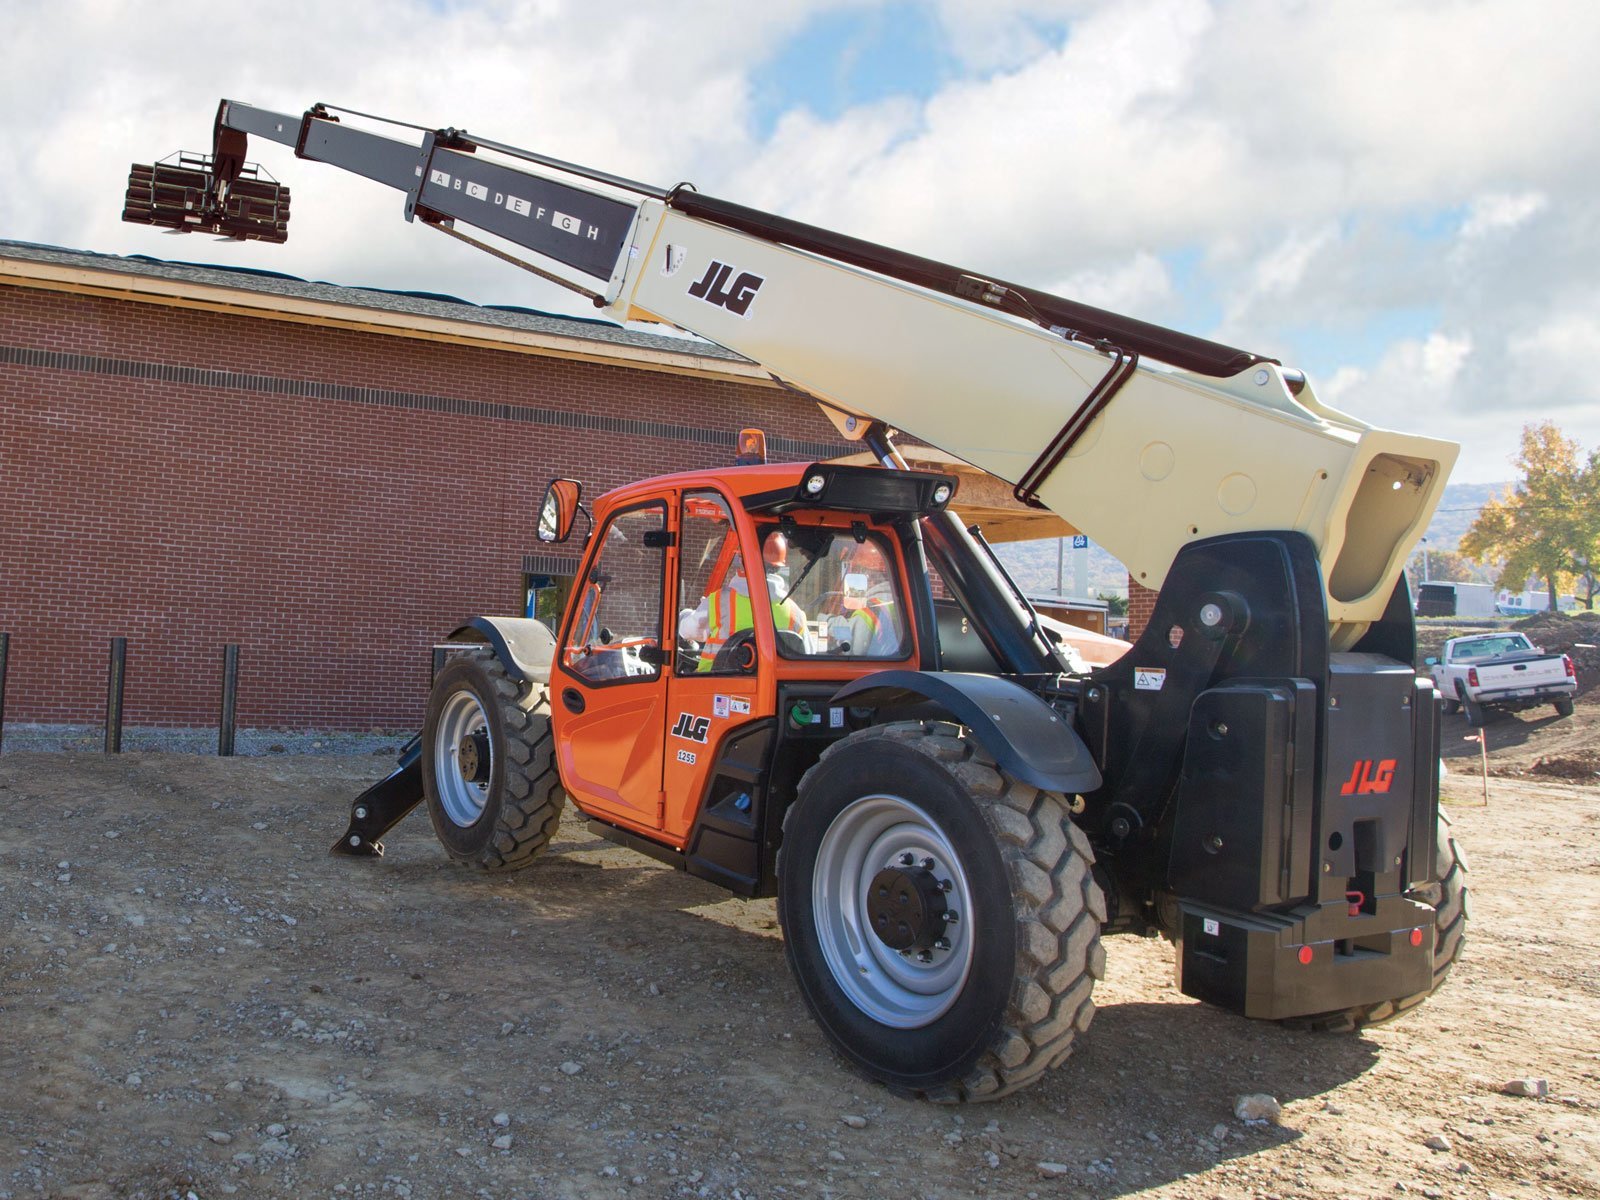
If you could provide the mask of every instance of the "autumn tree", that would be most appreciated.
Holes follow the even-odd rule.
[[[1586,465],[1579,479],[1579,502],[1576,517],[1576,547],[1574,558],[1577,574],[1584,587],[1582,598],[1585,607],[1592,611],[1597,590],[1600,590],[1600,449],[1591,452]]]
[[[1470,560],[1460,553],[1445,549],[1432,550],[1425,547],[1426,559],[1421,551],[1413,554],[1406,567],[1414,595],[1421,582],[1460,583],[1470,583],[1478,580]],[[1427,580],[1423,579],[1424,562],[1427,569]]]
[[[1479,562],[1500,561],[1499,586],[1519,591],[1530,576],[1545,580],[1552,612],[1558,607],[1558,598],[1567,575],[1585,570],[1594,554],[1600,516],[1593,493],[1600,474],[1600,463],[1594,454],[1581,462],[1579,444],[1549,421],[1524,426],[1519,453],[1513,462],[1523,476],[1508,496],[1490,498],[1460,542],[1461,553]]]

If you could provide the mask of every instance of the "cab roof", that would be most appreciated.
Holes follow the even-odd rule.
[[[804,462],[714,468],[661,475],[625,485],[601,495],[596,507],[607,511],[676,489],[716,488],[730,495],[749,511],[772,515],[803,509],[822,509],[859,513],[880,518],[918,516],[943,510],[957,492],[958,480],[951,475],[832,463]]]

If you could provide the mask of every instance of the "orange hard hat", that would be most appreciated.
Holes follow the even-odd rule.
[[[769,566],[785,566],[787,562],[787,538],[780,529],[768,535],[763,544],[762,554],[764,563]]]
[[[887,571],[888,565],[883,549],[875,540],[869,538],[855,546],[850,557],[850,567],[853,571],[882,573]]]

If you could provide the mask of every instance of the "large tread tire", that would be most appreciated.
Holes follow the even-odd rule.
[[[1574,710],[1574,701],[1570,698],[1561,698],[1552,703],[1558,718],[1563,718],[1572,717]]]
[[[1464,696],[1462,700],[1462,704],[1468,725],[1477,728],[1483,727],[1487,719],[1486,710],[1480,703]]]
[[[422,782],[429,815],[438,839],[453,859],[490,871],[505,872],[525,868],[547,847],[556,830],[567,798],[557,772],[547,690],[539,688],[528,705],[520,702],[521,689],[491,653],[479,652],[457,656],[440,671],[430,696],[423,728]],[[475,785],[463,777],[453,743],[469,726],[485,736],[491,761],[485,778]],[[481,809],[472,820],[472,808],[481,801]]]
[[[1100,932],[1106,918],[1105,900],[1092,875],[1093,854],[1085,834],[1072,823],[1063,798],[1008,777],[977,743],[947,725],[896,724],[861,731],[833,744],[801,781],[798,798],[786,815],[779,859],[778,915],[784,931],[786,954],[804,1001],[834,1047],[855,1070],[900,1094],[947,1103],[995,1099],[1017,1091],[1066,1059],[1094,1016],[1093,985],[1105,974]],[[963,930],[970,936],[970,967],[926,1013],[885,1022],[868,1013],[851,993],[863,985],[852,977],[843,987],[823,947],[831,936],[838,957],[841,905],[818,904],[817,880],[830,878],[830,862],[845,861],[827,847],[869,806],[898,802],[910,810],[902,829],[918,830],[955,861],[953,897],[972,906]],[[867,977],[872,956],[894,955],[868,928],[859,928],[861,975]],[[841,873],[864,900],[876,863],[867,853],[859,870]],[[875,849],[893,844],[896,831],[867,838]]]
[[[1407,996],[1349,1009],[1288,1020],[1284,1023],[1293,1027],[1317,1032],[1350,1033],[1389,1022],[1415,1009],[1443,986],[1463,951],[1469,914],[1466,858],[1452,834],[1449,817],[1441,809],[1436,833],[1435,862],[1436,882],[1410,893],[1412,898],[1435,908],[1435,940],[1433,978],[1428,990]]]

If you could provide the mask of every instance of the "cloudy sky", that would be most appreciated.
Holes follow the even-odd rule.
[[[1522,423],[1551,418],[1588,447],[1600,447],[1600,4],[1592,0],[836,0],[598,4],[574,0],[400,0],[203,6],[159,0],[0,0],[0,88],[8,130],[0,142],[0,238],[104,252],[258,267],[330,282],[443,292],[476,301],[582,312],[563,292],[402,220],[398,195],[264,143],[251,154],[295,192],[290,242],[278,247],[169,236],[118,221],[128,164],[207,147],[216,103],[223,96],[293,113],[319,101],[479,134],[661,185],[693,180],[700,190],[1262,352],[1307,370],[1326,399],[1371,422],[1462,441],[1456,481],[1504,481]]]

